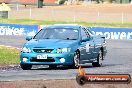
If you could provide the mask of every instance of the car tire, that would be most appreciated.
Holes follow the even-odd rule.
[[[97,62],[93,62],[92,65],[94,67],[98,67],[102,66],[102,61],[103,55],[101,50],[100,50],[97,57]]]
[[[84,85],[86,82],[86,78],[83,76],[78,76],[77,75],[76,80],[79,85]]]
[[[78,68],[79,66],[80,53],[78,51],[76,52],[75,52],[73,60],[73,63],[72,67],[74,68]]]
[[[49,65],[50,70],[51,69],[53,69],[57,68],[57,65]]]
[[[30,70],[32,67],[32,65],[22,64],[20,64],[21,68],[24,70]]]

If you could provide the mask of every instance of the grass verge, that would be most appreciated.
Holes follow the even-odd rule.
[[[1,46],[0,47],[0,64],[18,64],[20,62],[19,57],[19,49],[9,47]]]
[[[25,19],[0,19],[0,23],[9,23],[13,24],[11,23],[18,24],[35,24],[39,25],[37,24],[42,25],[57,24],[73,24],[71,23],[75,24],[79,24],[87,26],[95,26],[98,27],[96,26],[101,27],[127,27],[131,28],[132,27],[132,23],[123,23],[125,24],[119,23],[96,23],[82,22],[74,22],[60,21],[51,21],[39,20]]]

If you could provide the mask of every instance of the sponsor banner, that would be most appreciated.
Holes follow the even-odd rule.
[[[17,24],[0,24],[0,35],[12,35],[14,36],[19,35],[34,36],[39,30],[44,28],[45,27],[49,25],[33,25]],[[106,39],[132,39],[132,28],[114,28],[98,27],[90,27],[91,30],[97,35],[105,35]]]
[[[99,27],[91,27],[90,29],[97,35],[105,35],[106,39],[132,39],[132,28],[113,28]]]
[[[131,76],[128,74],[86,74],[84,75],[78,75],[76,76],[76,80],[79,85],[84,85],[86,83],[90,83],[88,84],[93,83],[104,83],[102,84],[106,83],[110,83],[108,84],[112,83],[111,84],[115,83],[124,84],[129,84],[131,81]]]
[[[85,72],[85,70],[80,67],[79,68],[78,72],[79,72],[76,77],[76,82],[80,85],[84,85],[86,83],[104,83],[102,84],[107,83],[113,83],[111,84],[116,83],[126,83],[127,84],[131,82],[131,76],[128,74],[89,74]]]
[[[17,24],[0,24],[0,35],[9,35],[18,36],[22,35],[33,36],[38,32],[38,25],[31,25]]]

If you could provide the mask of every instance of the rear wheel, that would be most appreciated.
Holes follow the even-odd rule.
[[[21,68],[24,70],[30,70],[32,67],[32,65],[24,64],[20,64]]]
[[[103,58],[102,60],[103,56],[102,51],[100,50],[98,55],[97,58],[97,62],[94,62],[92,63],[93,67],[99,67],[103,64],[102,63]]]

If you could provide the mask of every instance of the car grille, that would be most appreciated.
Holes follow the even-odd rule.
[[[33,58],[29,60],[32,62],[55,62],[55,60],[53,58],[49,57],[46,59],[41,59]]]
[[[33,49],[34,52],[39,53],[50,53],[55,49]]]

